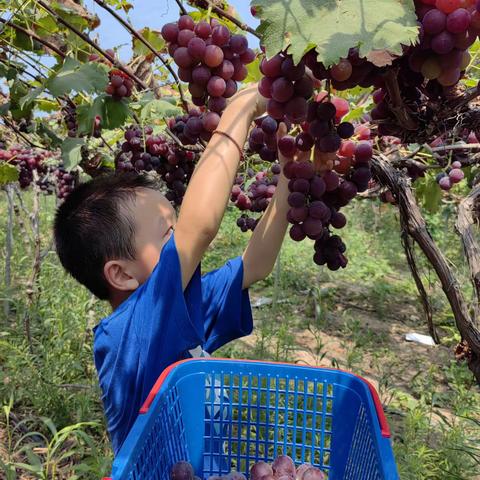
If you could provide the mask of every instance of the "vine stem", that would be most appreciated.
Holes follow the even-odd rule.
[[[11,21],[6,20],[0,17],[0,23],[10,26],[16,30],[19,31],[36,40],[43,45],[53,51],[63,59],[67,56],[57,47],[51,43],[41,38],[39,35],[16,24]]]
[[[175,0],[179,8],[182,15],[187,15],[188,13],[185,8],[181,0]]]
[[[48,150],[43,147],[32,142],[21,132],[18,129],[13,123],[8,120],[6,116],[2,116],[3,122],[29,145],[34,148],[38,148],[42,150]]]
[[[454,150],[467,150],[480,149],[480,143],[472,143],[470,144],[457,144],[447,145],[431,148],[429,149],[433,152],[449,151]]]
[[[102,0],[94,0],[99,6],[103,8],[107,11],[125,28],[136,38],[146,46],[162,63],[167,69],[170,73],[174,79],[178,87],[182,103],[185,111],[188,111],[188,105],[184,95],[180,80],[172,67],[154,47],[150,42],[143,37],[140,33],[136,31],[130,23],[126,21],[121,17]]]
[[[14,204],[13,185],[8,184],[4,186],[7,198],[7,223],[5,253],[5,276],[4,281],[6,293],[4,304],[4,312],[6,319],[10,315],[10,305],[9,292],[11,284],[11,264],[13,241],[13,220]]]
[[[257,32],[246,24],[242,22],[219,7],[211,2],[210,0],[205,0],[209,6],[209,8],[219,16],[224,18],[228,20],[233,23],[241,29],[247,32],[260,39],[262,38]]]
[[[100,47],[91,39],[87,35],[82,32],[65,20],[59,15],[48,5],[42,0],[36,0],[36,2],[55,18],[57,21],[73,32],[96,50],[108,60],[117,68],[127,75],[140,86],[143,90],[148,90],[148,86],[129,69],[127,68]]]

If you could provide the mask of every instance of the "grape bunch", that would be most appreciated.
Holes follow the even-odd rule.
[[[65,124],[67,128],[69,137],[77,137],[77,129],[78,127],[76,115],[76,108],[74,104],[68,103],[62,107],[62,110]]]
[[[260,69],[264,77],[260,80],[258,88],[261,95],[267,99],[267,113],[276,120],[282,121],[286,119],[292,123],[299,124],[305,120],[307,116],[307,100],[313,95],[314,87],[313,81],[307,74],[305,68],[305,63],[302,59],[296,66],[291,56],[284,53],[280,53],[269,59],[264,58],[261,63]]]
[[[66,171],[61,165],[56,169],[55,173],[57,185],[57,195],[59,199],[65,199],[73,190],[75,186],[75,175],[71,173]]]
[[[250,480],[326,480],[325,474],[318,468],[309,463],[304,463],[296,467],[292,458],[286,455],[280,455],[275,458],[271,465],[264,461],[258,461],[250,468]],[[172,466],[170,473],[170,480],[196,480],[195,474],[193,468],[188,462],[181,461]],[[246,476],[239,472],[233,471],[224,475],[214,475],[209,477],[208,480],[246,480]]]
[[[311,70],[314,77],[319,80],[329,80],[333,88],[340,91],[350,89],[359,86],[366,88],[382,83],[381,75],[384,69],[377,67],[359,54],[358,48],[351,48],[346,58],[341,59],[338,63],[328,68],[321,62],[317,61],[317,52],[311,49],[304,57],[305,64]]]
[[[258,153],[261,159],[269,162],[273,162],[278,158],[276,133],[278,129],[278,123],[275,119],[268,115],[254,120],[256,125],[250,132],[248,141],[249,149],[252,153]]]
[[[462,170],[462,165],[460,161],[455,161],[451,163],[451,167],[446,169],[447,170],[436,175],[436,180],[441,189],[447,191],[451,189],[454,184],[461,182],[464,178],[464,173]]]
[[[248,74],[246,66],[255,59],[255,52],[248,47],[248,42],[245,36],[238,34],[231,34],[227,27],[221,24],[214,17],[208,22],[203,20],[197,23],[188,15],[182,15],[177,22],[164,25],[161,32],[163,37],[167,43],[169,53],[178,67],[178,75],[181,80],[188,83],[188,88],[192,98],[192,102],[197,106],[207,106],[210,111],[220,113],[225,109],[227,99],[234,95],[237,90],[237,82],[244,81]]]
[[[340,209],[347,205],[358,193],[366,190],[371,179],[370,160],[372,156],[372,148],[369,142],[364,141],[357,143],[349,142],[342,152],[345,156],[340,158],[348,162],[348,168],[342,166],[343,177],[331,168],[320,173],[316,172],[313,164],[309,160],[297,161],[291,161],[285,165],[283,172],[289,180],[289,185],[290,194],[287,201],[291,207],[286,217],[292,225],[290,229],[290,236],[295,241],[302,241],[307,237],[315,241],[314,262],[320,265],[326,265],[331,270],[336,270],[347,267],[347,259],[344,254],[347,249],[339,236],[331,235],[330,228],[341,229],[346,225],[347,219]],[[334,165],[338,169],[340,164]]]
[[[265,211],[270,203],[275,192],[281,170],[280,165],[276,163],[271,166],[270,170],[264,170],[257,173],[253,182],[249,183],[245,189],[245,181],[242,175],[237,176],[231,192],[231,200],[240,211],[249,211],[253,213],[261,213]],[[249,230],[253,231],[261,218],[256,218],[244,213],[237,219],[237,226],[244,232]],[[249,173],[253,178],[254,172],[250,171]]]
[[[168,125],[171,132],[175,134],[180,141],[185,145],[195,145],[200,139],[207,142],[210,140],[212,133],[218,126],[220,119],[220,114],[213,112],[202,112],[196,108],[191,108],[187,114],[177,116],[173,119],[169,120]]]
[[[119,171],[144,171],[148,172],[155,171],[167,185],[166,198],[175,205],[180,205],[194,169],[197,158],[194,152],[182,149],[175,143],[168,140],[164,135],[154,135],[152,127],[146,126],[143,130],[137,126],[132,126],[127,129],[124,134],[125,141],[121,144],[121,151],[115,156],[115,168]]]
[[[460,80],[463,71],[470,62],[470,56],[467,49],[474,43],[480,28],[480,13],[475,9],[475,0],[423,0],[416,2],[416,11],[420,26],[420,39],[419,44],[410,55],[409,64],[412,70],[421,73],[426,79],[435,80],[442,86],[446,87],[454,85]]]
[[[36,170],[40,178],[41,177],[47,175],[49,171],[47,160],[56,156],[55,153],[38,149],[30,148],[25,148],[20,145],[14,145],[8,149],[0,150],[0,162],[5,162],[17,167],[19,171],[19,184],[21,189],[25,189],[30,186],[34,179],[33,171]]]
[[[132,93],[133,86],[133,82],[130,77],[120,70],[116,69],[112,69],[109,73],[109,82],[105,90],[107,94],[111,95],[115,100],[120,100],[124,97],[130,97]]]

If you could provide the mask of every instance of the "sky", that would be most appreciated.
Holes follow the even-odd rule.
[[[119,12],[123,17],[128,19],[133,26],[138,30],[144,27],[148,27],[155,30],[160,30],[165,23],[176,21],[178,19],[179,9],[175,0],[129,0],[134,7],[129,12],[128,16],[119,10]],[[98,36],[100,45],[105,49],[123,45],[118,51],[119,56],[122,61],[126,61],[130,59],[131,55],[131,37],[127,31],[107,12],[96,4],[93,0],[84,0],[85,7],[91,12],[95,12],[101,20],[101,24],[95,31]],[[230,5],[234,7],[243,21],[255,29],[259,22],[250,14],[249,0],[230,0]],[[258,47],[258,41],[253,35],[247,34],[250,46]]]

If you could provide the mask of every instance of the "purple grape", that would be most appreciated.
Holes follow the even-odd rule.
[[[325,223],[329,221],[331,214],[329,207],[327,207],[323,201],[316,200],[310,203],[309,208],[309,216],[316,219],[320,220]]]
[[[440,54],[445,54],[450,52],[454,47],[454,40],[451,34],[446,31],[442,31],[442,32],[433,37],[431,41],[431,48],[435,53]]]
[[[234,80],[230,79],[229,78],[226,82],[226,86],[225,91],[223,95],[225,98],[229,98],[233,96],[236,93],[237,89],[237,84]]]
[[[464,173],[461,169],[457,168],[453,168],[448,174],[451,181],[451,183],[455,184],[460,182],[464,177]]]
[[[301,132],[296,138],[296,145],[299,150],[304,151],[308,151],[312,148],[314,144],[314,140],[313,138],[309,133],[305,132]]]
[[[292,58],[287,56],[281,65],[281,71],[284,76],[291,81],[295,81],[300,80],[304,76],[305,72],[305,66],[303,61],[300,61],[298,65],[295,66]]]
[[[294,89],[295,95],[308,99],[312,96],[314,88],[312,80],[309,77],[305,76],[299,80],[294,82]]]
[[[215,69],[213,73],[223,78],[225,81],[229,79],[233,76],[234,72],[234,67],[231,61],[227,60],[224,60],[220,66]]]
[[[244,53],[247,50],[248,46],[248,42],[245,36],[237,34],[231,36],[230,41],[230,47],[234,53],[240,55]]]
[[[296,147],[295,138],[289,135],[286,135],[278,140],[278,148],[282,154],[286,157],[291,158],[295,155],[296,151]]]
[[[282,120],[284,116],[284,104],[278,102],[272,98],[268,100],[267,105],[267,113],[274,118],[278,120]]]
[[[338,135],[343,139],[347,139],[351,137],[354,133],[354,126],[349,122],[343,122],[338,125],[337,130]]]
[[[250,48],[248,48],[241,54],[240,55],[240,59],[244,64],[248,64],[252,63],[255,59],[256,58],[256,54],[255,51]]]
[[[449,190],[452,188],[452,184],[451,180],[449,176],[443,176],[445,177],[441,178],[439,182],[438,182],[441,189],[444,190],[448,191]]]
[[[189,53],[187,48],[185,47],[178,47],[175,51],[173,58],[176,64],[180,67],[184,68],[188,68],[193,64],[193,60]]]
[[[302,178],[298,178],[295,180],[293,180],[292,189],[292,191],[297,192],[303,193],[304,195],[308,194],[310,187],[310,182],[306,179]]]
[[[272,98],[276,101],[281,103],[286,102],[293,96],[294,92],[294,88],[292,82],[285,78],[281,77],[273,81],[271,92]]]
[[[204,58],[204,62],[207,66],[212,68],[217,67],[223,62],[224,58],[223,51],[219,46],[215,45],[208,45],[205,50]]]
[[[202,65],[194,68],[192,72],[192,81],[197,84],[202,86],[206,86],[208,82],[211,77],[211,70],[206,67]]]
[[[278,124],[276,120],[270,116],[267,116],[262,119],[261,125],[261,129],[267,134],[273,134],[277,131],[278,127]]]
[[[261,63],[260,68],[261,71],[265,76],[274,78],[280,76],[281,72],[281,66],[283,61],[283,57],[279,54],[278,54],[273,57],[269,59],[264,58]]]
[[[331,153],[335,152],[340,148],[341,144],[341,139],[339,135],[330,133],[321,138],[317,141],[317,145],[320,151],[325,152],[331,152]]]
[[[259,461],[252,466],[250,470],[250,480],[261,480],[261,478],[267,475],[273,475],[273,471],[271,467],[266,462],[260,461]]]
[[[336,109],[332,102],[324,102],[323,103],[319,103],[317,106],[317,118],[328,121],[332,119],[333,119],[336,114]]]
[[[206,39],[210,36],[211,32],[211,28],[210,24],[206,21],[202,20],[196,25],[194,30],[197,36],[205,40]]]
[[[195,475],[193,468],[189,463],[184,461],[180,461],[175,464],[171,469],[170,474],[170,480],[193,480]]]
[[[297,124],[300,123],[306,119],[307,111],[307,102],[305,98],[299,97],[294,97],[287,102],[285,108],[285,114],[292,122]]]
[[[368,161],[372,158],[373,152],[372,147],[370,143],[366,141],[361,141],[363,142],[360,142],[356,145],[354,154],[356,163],[368,163]]]
[[[188,29],[193,31],[195,26],[194,20],[188,15],[183,15],[179,18],[178,22],[178,26],[179,30]]]
[[[161,34],[165,41],[169,43],[176,43],[178,34],[179,33],[179,29],[176,23],[167,23],[162,27]]]
[[[338,188],[340,180],[340,179],[336,172],[330,171],[326,171],[323,175],[323,180],[325,183],[327,193],[328,192],[330,192]]]
[[[213,97],[208,100],[208,109],[214,112],[219,113],[223,111],[225,109],[226,105],[226,99],[223,97]]]
[[[326,186],[325,182],[320,176],[316,175],[310,180],[310,193],[314,199],[321,199],[326,190]]]
[[[303,207],[293,208],[290,209],[290,216],[293,221],[297,223],[301,223],[301,222],[305,221],[309,214],[309,210],[308,207],[304,206]]]
[[[427,12],[423,18],[422,23],[423,29],[426,34],[430,35],[434,35],[438,34],[444,30],[446,26],[447,16],[443,12],[439,10],[434,8]]]
[[[296,208],[304,206],[306,203],[306,198],[304,194],[297,192],[293,192],[289,194],[288,199],[288,204],[292,207],[296,207]]]
[[[219,26],[214,27],[212,31],[212,40],[213,44],[219,46],[223,46],[227,44],[230,39],[230,33],[227,27],[226,27],[222,25],[217,25]]]
[[[206,45],[204,40],[198,37],[192,37],[187,46],[188,52],[193,59],[201,60],[203,57],[206,49]]]
[[[180,47],[187,47],[190,41],[195,38],[195,33],[191,30],[185,29],[179,31],[177,42]],[[203,40],[199,39],[198,40],[204,44],[205,43]],[[199,59],[202,57],[198,57],[194,56],[193,58]]]
[[[468,29],[470,22],[470,13],[466,9],[462,8],[458,8],[447,16],[446,23],[446,27],[448,31],[454,34],[463,33]]]
[[[302,228],[304,232],[307,236],[311,238],[320,235],[323,231],[323,225],[322,221],[312,217],[308,217],[302,224]],[[276,472],[275,471],[275,476],[277,476]]]
[[[339,185],[338,189],[338,193],[343,200],[348,201],[349,201],[355,197],[358,191],[356,186],[355,183],[348,181],[344,181]]]
[[[303,240],[306,236],[305,232],[303,230],[302,226],[298,224],[292,225],[289,231],[290,236],[293,240],[298,242]]]
[[[340,212],[334,212],[331,217],[330,219],[330,223],[333,228],[340,229],[344,227],[346,225],[347,221],[346,217]]]
[[[222,96],[225,91],[226,87],[226,83],[224,79],[219,76],[213,75],[209,80],[207,84],[207,90],[209,94],[213,97],[218,97]]]
[[[313,165],[312,162],[311,162],[307,160],[303,160],[305,161],[298,162],[296,165],[295,171],[297,178],[301,178],[304,179],[309,180],[313,178],[315,174],[315,170]]]
[[[310,123],[309,128],[309,133],[315,138],[319,138],[324,136],[329,132],[330,128],[329,123],[326,121],[315,119]]]

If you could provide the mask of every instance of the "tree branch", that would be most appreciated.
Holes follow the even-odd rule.
[[[47,41],[43,39],[35,33],[20,26],[10,21],[0,18],[0,23],[2,23],[10,26],[16,30],[19,31],[36,40],[40,43],[54,52],[58,55],[63,59],[67,56],[64,53],[54,45]]]
[[[94,0],[96,3],[107,11],[120,23],[136,38],[146,46],[162,63],[167,69],[173,77],[178,87],[180,96],[184,107],[185,111],[188,111],[188,105],[185,99],[183,91],[180,80],[174,70],[171,66],[155,48],[152,44],[145,39],[141,34],[136,31],[130,23],[126,21],[112,9],[101,0]]]
[[[65,20],[52,9],[42,0],[36,0],[38,4],[44,8],[48,12],[60,23],[73,32],[96,50],[111,62],[117,68],[123,72],[127,75],[139,85],[143,90],[148,90],[148,86],[132,72],[100,47],[92,40],[87,35],[80,31],[75,27]]]
[[[4,123],[20,137],[29,145],[34,148],[38,148],[42,150],[47,150],[47,149],[30,141],[13,123],[8,120],[6,116],[2,116]]]
[[[463,340],[467,342],[472,354],[468,360],[469,367],[480,384],[480,332],[473,323],[464,296],[449,264],[428,232],[425,221],[417,204],[407,178],[395,169],[384,155],[379,154],[372,159],[372,167],[375,177],[392,191],[398,203],[399,211],[409,234],[417,243],[434,269],[441,283],[444,292],[449,302],[459,331]]]
[[[177,4],[182,15],[187,15],[188,13],[185,8],[181,0],[175,0]]]
[[[458,234],[461,238],[462,244],[469,268],[471,278],[476,296],[475,309],[474,307],[475,316],[474,321],[478,327],[478,319],[480,304],[480,248],[476,240],[472,230],[472,226],[477,220],[477,214],[475,211],[480,194],[480,186],[476,185],[467,197],[462,200],[458,208],[458,214],[455,228]]]

